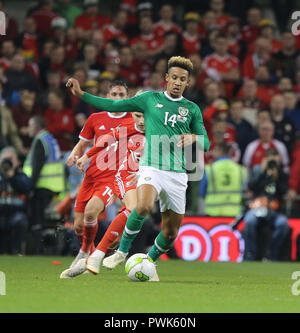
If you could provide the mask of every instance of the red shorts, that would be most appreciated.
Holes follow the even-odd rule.
[[[74,211],[79,213],[83,213],[88,202],[93,196],[99,197],[103,202],[106,207],[113,203],[117,197],[114,192],[114,178],[105,178],[97,180],[92,180],[85,177],[81,185],[75,202],[75,206]]]
[[[122,200],[127,191],[131,190],[132,189],[136,189],[136,184],[132,185],[129,186],[128,183],[133,179],[126,179],[126,178],[131,175],[126,171],[121,171],[116,174],[114,182],[114,191],[118,198]]]

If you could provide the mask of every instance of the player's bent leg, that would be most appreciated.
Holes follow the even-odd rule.
[[[119,248],[114,254],[108,257],[103,260],[103,266],[112,269],[124,261],[129,251],[132,242],[141,229],[145,219],[148,213],[153,209],[155,201],[157,197],[157,192],[155,188],[151,185],[146,184],[138,187],[137,190],[137,207],[133,210],[129,216],[124,230]]]

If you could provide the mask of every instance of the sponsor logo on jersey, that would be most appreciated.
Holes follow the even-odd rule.
[[[162,108],[164,105],[158,103],[155,107],[160,108]]]
[[[98,128],[101,130],[105,130],[106,129],[104,125],[103,125]]]
[[[189,109],[188,109],[184,107],[179,107],[178,110],[180,116],[185,117],[189,114]]]

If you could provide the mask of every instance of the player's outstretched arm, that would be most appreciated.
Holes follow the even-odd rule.
[[[96,109],[103,110],[111,112],[144,112],[143,108],[144,104],[144,98],[143,94],[130,98],[119,100],[114,100],[106,98],[95,96],[86,92],[82,91],[79,84],[77,80],[73,78],[71,78],[67,81],[66,86],[70,89],[73,94],[88,104],[96,108]]]

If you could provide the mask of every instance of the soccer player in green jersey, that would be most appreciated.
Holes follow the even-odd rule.
[[[68,80],[67,85],[73,94],[94,107],[111,112],[143,112],[145,121],[145,134],[146,140],[144,154],[140,160],[139,177],[137,188],[137,203],[136,207],[129,216],[124,230],[119,248],[113,255],[104,259],[103,266],[112,269],[125,260],[133,240],[141,229],[144,221],[153,208],[155,201],[159,199],[162,221],[162,228],[148,254],[149,259],[155,262],[162,254],[167,252],[173,245],[185,213],[186,193],[188,179],[183,148],[195,142],[200,143],[203,151],[209,151],[209,140],[204,126],[201,112],[198,106],[182,96],[185,89],[189,83],[189,76],[193,69],[192,62],[186,58],[178,56],[169,58],[168,65],[168,70],[166,74],[167,88],[165,92],[145,92],[131,98],[115,101],[110,99],[98,97],[82,91],[77,80],[72,78]],[[96,251],[87,259],[87,269],[93,272],[99,263]]]

